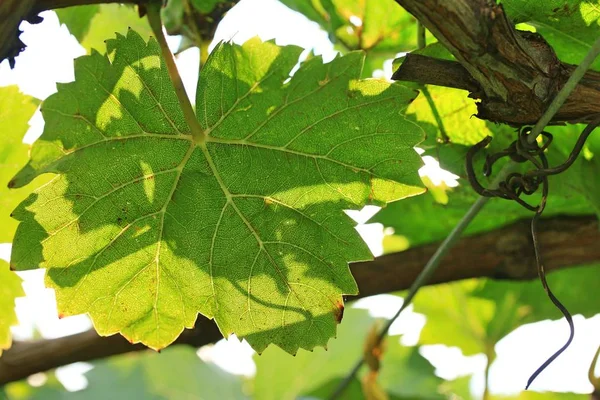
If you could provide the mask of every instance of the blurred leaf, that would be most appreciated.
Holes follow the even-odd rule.
[[[200,360],[193,348],[181,346],[175,346],[159,353],[147,351],[142,353],[119,356],[104,360],[95,364],[95,368],[85,374],[89,382],[88,387],[78,394],[85,396],[86,400],[95,399],[101,400],[108,399],[163,399],[167,400],[189,398],[210,400],[215,399],[242,399],[246,398],[242,391],[242,383],[240,377],[232,375],[213,365],[206,364]]]
[[[561,61],[573,64],[579,64],[589,50],[596,38],[600,36],[600,9],[597,1],[583,0],[549,0],[541,1],[519,0],[501,0],[509,18],[515,23],[527,23],[535,27],[537,32],[541,34],[549,43],[553,47]],[[600,61],[598,59],[594,64],[596,70],[600,67]]]
[[[335,391],[339,386],[343,380],[343,378],[335,378],[325,383],[318,388],[302,396],[300,396],[296,399],[303,400],[328,399]],[[350,383],[345,390],[343,394],[343,400],[367,400],[364,395],[361,382],[355,378]]]
[[[72,35],[81,43],[88,33],[92,21],[95,16],[100,10],[100,5],[90,5],[74,6],[57,9],[55,11],[58,17],[60,23],[66,25]]]
[[[386,346],[381,363],[378,380],[379,384],[385,391],[398,398],[408,399],[409,398],[428,400],[440,399],[445,398],[440,392],[440,386],[444,381],[435,375],[433,366],[424,357],[420,355],[417,347],[408,347],[400,345],[399,336],[391,336],[386,339]]]
[[[217,4],[226,2],[229,0],[189,0],[194,7],[200,12],[205,14],[209,13],[214,10],[214,9],[217,5]],[[183,0],[186,1],[188,0]]]
[[[279,0],[286,5],[303,14],[308,18],[320,24],[323,29],[327,31],[332,42],[341,45],[344,50],[356,50],[361,49],[367,51],[367,64],[364,76],[371,76],[373,70],[382,68],[384,60],[393,58],[397,53],[416,49],[416,20],[393,0],[367,0],[363,1],[349,0]]]
[[[17,86],[0,87],[0,228],[0,243],[11,242],[18,223],[17,221],[10,217],[10,213],[38,186],[48,181],[50,177],[41,177],[31,184],[19,189],[9,189],[8,184],[11,179],[27,162],[29,158],[29,150],[30,146],[22,142],[23,138],[29,127],[28,122],[37,108],[39,100],[21,93]]]
[[[513,396],[491,395],[489,400],[590,400],[590,394],[563,393],[555,392],[544,392],[524,391],[519,394]]]
[[[311,352],[301,350],[293,357],[282,350],[273,346],[268,348],[261,354],[254,357],[257,371],[254,383],[253,399],[260,400],[279,400],[294,399],[300,395],[309,393],[335,379],[344,377],[352,366],[362,355],[363,344],[373,320],[366,310],[356,309],[348,307],[344,313],[344,318],[338,328],[336,339],[329,342],[326,350],[318,347]]]
[[[15,310],[15,298],[25,296],[21,283],[22,281],[18,275],[9,269],[9,265],[4,260],[0,259],[0,355],[4,349],[10,348],[12,341],[10,327],[18,324],[17,316]]]
[[[80,43],[86,50],[88,54],[94,49],[100,52],[104,51],[106,47],[105,42],[108,38],[114,37],[115,33],[126,34],[128,29],[132,29],[139,33],[146,41],[152,33],[146,17],[139,18],[137,9],[129,5],[111,4],[101,4],[99,5],[89,5],[70,7],[57,10],[60,22],[66,25],[71,33],[77,38]]]
[[[51,379],[39,388],[32,388],[24,382],[10,383],[7,388],[9,400],[32,399],[48,400],[53,399],[76,400],[128,400],[132,399],[155,400],[189,399],[210,400],[221,399],[234,400],[247,398],[242,391],[242,382],[240,377],[228,373],[213,365],[207,364],[200,360],[193,348],[181,346],[175,346],[160,353],[147,351],[111,357],[94,363],[94,368],[85,374],[89,384],[85,389],[75,392],[66,392],[51,374]]]
[[[473,291],[481,284],[476,280],[468,280],[447,284],[437,285],[423,288],[415,298],[413,311],[427,315],[427,320],[419,339],[419,344],[440,344],[459,347],[466,356],[485,352],[491,340],[487,335],[487,330],[490,323],[495,316],[496,306],[493,301],[472,296]]]
[[[491,300],[499,307],[503,304],[513,304],[519,324],[541,321],[545,319],[561,319],[563,314],[550,302],[538,279],[521,282],[493,280],[488,279],[482,281],[481,285],[473,292],[474,296]],[[600,265],[592,265],[560,270],[548,274],[547,279],[550,287],[559,300],[567,307],[572,314],[580,314],[588,318],[600,313],[600,298],[592,295],[600,285]]]
[[[347,308],[344,319],[338,330],[337,338],[329,343],[327,351],[319,348],[310,353],[302,350],[293,358],[278,348],[270,347],[260,356],[255,356],[257,371],[254,383],[253,399],[260,400],[270,399],[277,400],[294,399],[303,395],[307,397],[328,398],[361,355],[364,344],[373,321],[366,310]],[[394,399],[399,398],[437,399],[442,397],[438,392],[438,387],[443,381],[434,375],[434,368],[418,352],[416,348],[402,346],[397,336],[387,338],[377,384]],[[359,380],[352,382],[348,394],[349,398],[363,399],[364,395],[357,392],[360,388]]]
[[[562,318],[562,314],[558,311],[548,298],[538,280],[520,282],[485,279],[471,280],[438,285],[423,288],[414,300],[415,312],[426,314],[427,320],[419,340],[419,344],[440,344],[459,347],[466,356],[490,351],[498,341],[520,325],[548,319]],[[559,270],[548,275],[548,282],[554,293],[572,314],[582,314],[587,318],[600,313],[600,300],[593,296],[586,296],[581,293],[593,294],[600,285],[600,265]]]
[[[44,373],[46,380],[41,386],[32,386],[25,380],[10,383],[4,386],[6,398],[8,400],[86,400],[84,396],[80,396],[76,393],[68,392],[62,384],[56,377],[54,372]],[[0,399],[2,399],[1,394]]]

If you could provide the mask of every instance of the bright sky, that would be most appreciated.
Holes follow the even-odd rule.
[[[44,12],[44,23],[32,26],[24,24],[25,32],[22,37],[28,48],[17,60],[16,69],[10,70],[6,61],[0,65],[0,86],[18,84],[23,92],[44,99],[56,90],[56,83],[73,81],[73,59],[86,53],[64,26],[60,26],[54,12]],[[326,33],[301,15],[291,11],[276,0],[242,0],[228,15],[218,28],[216,40],[232,40],[239,43],[257,35],[264,40],[276,38],[278,45],[295,44],[323,55],[325,60],[330,60],[336,55]],[[512,394],[522,390],[530,374],[557,348],[562,345],[568,333],[566,321],[547,321],[521,327],[502,340],[497,347],[498,357],[491,369],[490,389],[494,393]],[[572,346],[537,379],[530,389],[589,393],[592,387],[587,380],[587,370],[596,349],[600,344],[600,316],[586,320],[579,316],[575,316],[576,335]],[[17,299],[17,311],[21,324],[12,330],[16,339],[30,339],[36,330],[44,337],[57,337],[89,329],[91,324],[85,315],[57,320],[53,291],[43,289],[43,274],[40,270],[22,273],[27,298]],[[471,386],[474,393],[483,393],[484,356],[464,357],[458,349],[439,346],[424,346],[421,353],[436,366],[438,375],[447,379],[470,373],[476,373]],[[199,354],[204,360],[211,360],[233,373],[250,375],[254,373],[253,354],[249,346],[234,339],[200,349]],[[404,334],[403,343],[414,344],[425,319],[409,310],[392,327],[392,332]],[[193,100],[197,75],[198,50],[191,49],[180,55],[178,65],[190,96]],[[396,296],[382,295],[357,302],[356,306],[369,309],[376,316],[392,316],[402,301]],[[63,383],[72,390],[85,387],[86,381],[82,374],[90,368],[83,363],[60,369],[57,374]],[[376,255],[381,253],[382,226],[377,224],[359,226],[359,230]],[[453,184],[451,178],[441,173],[434,159],[429,159],[423,172],[435,179],[447,179],[449,184]],[[42,132],[43,120],[38,112],[31,121],[32,127],[26,138],[32,140]],[[0,244],[0,258],[9,259],[10,244]],[[352,214],[359,221],[364,222],[373,211],[372,207],[361,214]],[[172,40],[173,47],[177,47],[177,40]]]

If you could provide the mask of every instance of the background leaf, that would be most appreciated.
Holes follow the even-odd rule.
[[[47,177],[41,178],[32,184],[20,189],[9,189],[8,185],[10,180],[18,170],[28,162],[29,145],[22,143],[23,138],[29,127],[28,122],[37,108],[39,101],[32,97],[20,93],[17,86],[8,86],[0,88],[0,199],[0,228],[0,243],[12,241],[18,222],[9,216],[11,211],[31,193],[34,187],[38,186],[47,181]]]
[[[175,346],[160,353],[146,351],[113,357],[94,363],[94,368],[85,374],[89,384],[85,389],[75,392],[67,392],[52,376],[49,381],[39,388],[33,388],[24,383],[11,383],[6,388],[8,400],[31,399],[56,399],[75,400],[112,399],[116,400],[135,399],[164,400],[173,399],[195,399],[202,400],[225,399],[231,400],[246,399],[242,389],[242,382],[239,376],[229,374],[215,366],[202,362],[191,347]]]
[[[110,4],[101,4],[99,5],[87,5],[71,7],[56,10],[60,22],[66,25],[69,30],[86,50],[89,54],[93,48],[99,51],[104,51],[106,38],[113,37],[115,33],[126,34],[128,29],[133,29],[147,41],[151,34],[151,29],[146,18],[140,18],[136,9],[130,5]]]
[[[8,349],[12,343],[10,327],[18,323],[17,317],[15,311],[15,298],[24,296],[25,294],[21,285],[21,278],[15,273],[9,269],[9,265],[4,261],[0,259],[0,355],[3,349]]]

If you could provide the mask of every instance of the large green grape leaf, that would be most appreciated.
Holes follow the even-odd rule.
[[[8,184],[12,177],[27,163],[30,146],[22,142],[23,138],[29,127],[28,122],[37,108],[39,100],[20,93],[17,86],[0,87],[0,132],[1,138],[0,147],[0,242],[11,242],[18,222],[10,217],[10,212],[31,193],[35,185],[41,184],[43,180],[49,180],[43,177],[35,183],[24,188],[9,190]]]
[[[0,355],[3,349],[8,349],[12,343],[10,327],[18,323],[15,311],[15,299],[25,295],[21,285],[21,278],[9,269],[9,265],[4,261],[0,259]]]
[[[151,34],[151,29],[146,18],[140,18],[137,10],[133,7],[129,5],[111,4],[101,4],[99,5],[87,5],[71,7],[56,10],[60,22],[66,25],[69,30],[86,50],[89,54],[92,49],[100,51],[104,50],[105,46],[105,39],[112,36],[116,33],[124,34],[130,29],[137,31],[143,38],[147,40]]]
[[[55,289],[59,310],[64,316],[88,312],[101,335],[120,332],[132,341],[160,349],[173,341],[185,327],[192,327],[198,312],[215,319],[223,335],[235,333],[261,352],[272,342],[289,352],[326,345],[341,318],[342,294],[356,294],[357,288],[348,268],[348,262],[373,257],[342,209],[358,209],[368,203],[379,204],[424,192],[416,174],[421,162],[413,148],[422,138],[422,130],[400,113],[416,94],[401,85],[375,80],[359,80],[362,55],[355,52],[324,65],[319,57],[308,60],[286,84],[287,76],[297,62],[301,49],[252,40],[243,45],[221,44],[213,52],[199,77],[197,116],[207,132],[206,142],[196,143],[190,135],[154,39],[146,44],[134,31],[107,42],[108,57],[94,52],[75,61],[76,82],[59,86],[59,91],[44,102],[45,131],[33,148],[31,162],[13,179],[16,186],[27,183],[34,175],[51,171],[60,175],[21,204],[13,214],[20,222],[11,259],[17,269],[47,267],[46,285]]]
[[[559,319],[563,316],[550,301],[538,280],[523,282],[499,281],[487,279],[480,279],[445,284],[424,288],[415,299],[415,311],[427,315],[427,321],[419,339],[419,344],[442,344],[459,347],[466,355],[481,353],[493,348],[498,341],[520,325],[548,319]],[[557,271],[548,275],[549,285],[554,293],[573,315],[578,314],[590,317],[600,313],[600,301],[589,296],[582,296],[582,293],[593,293],[600,283],[600,266],[588,266]]]
[[[600,33],[600,3],[596,0],[553,0],[539,1],[517,0],[501,0],[510,19],[515,23],[527,23],[534,26],[537,32],[541,34],[555,50],[561,61],[574,64],[579,64],[590,48]],[[594,65],[596,69],[600,66],[600,62],[596,61]]]

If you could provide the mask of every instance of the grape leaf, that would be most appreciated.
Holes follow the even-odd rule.
[[[427,315],[427,321],[419,339],[419,344],[442,344],[459,347],[465,355],[484,353],[495,345],[498,341],[520,325],[548,319],[560,319],[562,315],[549,300],[538,280],[522,282],[499,281],[488,279],[471,280],[425,287],[415,299],[415,311]],[[548,282],[554,293],[573,315],[578,314],[590,317],[600,313],[600,301],[581,294],[594,292],[598,286],[600,265],[554,271],[548,275]]]
[[[358,80],[363,55],[355,52],[324,65],[319,57],[310,58],[286,84],[290,71],[296,65],[301,49],[293,46],[281,47],[254,39],[241,46],[224,43],[216,47],[200,74],[196,104],[198,119],[207,132],[206,142],[196,143],[189,133],[155,41],[146,42],[134,31],[107,42],[108,57],[94,52],[75,61],[75,82],[59,86],[58,93],[45,100],[42,109],[46,122],[44,133],[33,147],[31,161],[12,181],[18,187],[39,173],[52,172],[60,175],[25,201],[13,213],[20,222],[11,259],[17,269],[47,268],[46,285],[55,289],[59,310],[64,316],[88,312],[101,335],[120,332],[130,340],[158,349],[170,344],[185,327],[192,327],[198,312],[215,319],[224,336],[235,333],[261,352],[272,342],[289,352],[325,345],[335,331],[343,306],[342,294],[354,294],[358,290],[346,263],[373,257],[342,209],[358,209],[368,203],[379,204],[424,192],[416,175],[421,162],[413,147],[423,138],[422,130],[400,114],[416,93],[400,85],[377,80]]]
[[[94,17],[100,10],[100,6],[96,4],[86,5],[63,8],[55,10],[60,23],[66,25],[72,35],[80,42],[84,39],[90,29],[91,22]]]
[[[313,1],[299,0],[279,0],[284,4],[294,10],[304,14],[308,18],[318,23],[327,31],[332,42],[342,45],[345,50],[353,50],[362,49],[368,52],[367,65],[364,76],[371,76],[373,69],[382,68],[383,61],[394,57],[399,52],[414,50],[417,46],[416,39],[416,19],[392,0],[367,0],[358,2],[354,0],[317,0]]]
[[[281,400],[307,397],[328,398],[336,388],[334,384],[345,377],[351,367],[362,354],[368,332],[375,321],[366,310],[348,308],[343,322],[340,326],[337,340],[331,343],[327,350],[317,349],[310,353],[301,350],[293,359],[278,348],[269,348],[261,355],[254,356],[257,369],[254,385],[253,400]],[[381,362],[379,381],[384,390],[394,396],[405,398],[419,397],[425,399],[434,399],[441,398],[438,392],[442,380],[435,376],[433,366],[419,354],[418,349],[414,347],[405,347],[400,344],[398,335],[387,338]]]
[[[15,311],[15,298],[24,296],[25,294],[21,285],[21,278],[11,270],[6,262],[0,259],[0,355],[3,349],[7,349],[11,346],[12,340],[11,338],[10,327],[18,323]]]
[[[43,400],[54,399],[73,400],[112,399],[116,400],[135,399],[166,400],[171,399],[229,399],[233,400],[248,398],[243,394],[241,377],[227,373],[214,365],[202,362],[191,347],[175,346],[158,354],[150,351],[129,354],[112,357],[93,363],[94,368],[85,374],[88,383],[85,389],[74,392],[67,391],[53,374],[42,387],[31,387],[24,381],[9,383],[6,387],[7,397],[11,400],[25,399],[30,400]]]
[[[86,50],[89,54],[93,48],[101,52],[105,47],[105,38],[111,36],[115,33],[125,34],[129,28],[138,32],[143,38],[147,40],[151,34],[151,29],[146,18],[140,18],[136,9],[128,5],[112,4],[101,4],[99,5],[87,5],[64,8],[56,11],[60,22],[66,25],[69,30]]]
[[[34,184],[17,190],[8,190],[8,183],[15,173],[26,164],[28,159],[29,145],[23,143],[22,140],[29,127],[28,122],[37,108],[39,101],[32,97],[20,93],[17,86],[0,87],[0,130],[1,134],[0,151],[0,219],[0,242],[11,242],[17,226],[17,221],[9,217],[10,212],[32,192]],[[43,180],[48,178],[42,178],[34,183],[38,186]]]
[[[365,337],[374,320],[366,310],[347,308],[344,319],[338,330],[336,340],[329,344],[327,350],[321,349],[316,349],[312,352],[300,351],[292,358],[282,350],[275,348],[269,348],[262,354],[254,357],[257,370],[253,385],[254,389],[253,400],[276,400],[295,399],[318,389],[332,380],[344,377],[354,362],[361,356]],[[330,395],[336,387],[331,387],[332,391],[324,393],[323,399]]]
[[[147,351],[139,354],[114,357],[95,363],[95,367],[85,375],[89,381],[87,388],[77,394],[86,398],[107,399],[170,399],[183,398],[206,399],[244,399],[240,377],[228,373],[215,366],[202,362],[196,354],[195,349],[189,347],[175,346],[164,351],[159,354]]]
[[[541,34],[555,50],[561,61],[578,65],[590,49],[596,39],[600,34],[600,9],[597,2],[577,0],[553,0],[539,1],[517,0],[501,0],[509,18],[515,23],[527,23],[534,26],[537,32]],[[597,70],[600,66],[600,62],[596,61],[593,65]]]

